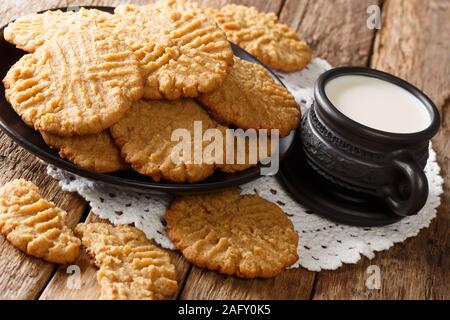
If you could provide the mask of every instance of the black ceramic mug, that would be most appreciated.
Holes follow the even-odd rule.
[[[394,214],[404,216],[416,214],[424,205],[428,196],[428,183],[423,169],[427,163],[430,139],[437,133],[440,125],[440,115],[432,101],[418,89],[407,82],[387,73],[367,68],[351,67],[342,67],[330,70],[321,75],[315,85],[315,103],[303,117],[301,131],[302,145],[310,165],[323,176],[344,187],[360,192],[377,196],[385,202]],[[377,78],[399,86],[414,95],[423,105],[430,117],[429,126],[422,131],[411,133],[392,133],[373,129],[351,119],[339,111],[331,102],[325,92],[325,86],[328,81],[344,75],[357,75]]]

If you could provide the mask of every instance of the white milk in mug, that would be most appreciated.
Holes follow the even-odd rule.
[[[428,128],[431,122],[431,118],[423,104],[418,98],[406,90],[392,83],[369,76],[353,75],[339,76],[327,82],[325,86],[325,91],[326,95],[332,104],[342,113],[349,118],[361,124],[371,128],[387,132],[405,134],[419,132]]]

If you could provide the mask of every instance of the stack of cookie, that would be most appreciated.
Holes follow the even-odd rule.
[[[169,0],[143,6],[121,5],[111,14],[93,9],[82,9],[77,12],[48,11],[23,17],[10,24],[5,30],[5,39],[29,53],[21,58],[10,70],[3,81],[7,99],[26,124],[39,131],[48,145],[59,150],[60,156],[84,168],[100,172],[112,172],[131,168],[157,181],[162,180],[194,183],[211,176],[215,170],[234,172],[247,169],[250,165],[228,165],[212,162],[198,164],[187,158],[175,164],[171,157],[176,143],[171,140],[172,132],[176,129],[194,130],[194,121],[201,121],[203,132],[212,127],[224,131],[229,126],[247,129],[278,129],[280,136],[286,136],[299,125],[300,113],[294,99],[285,88],[275,83],[270,74],[262,67],[234,57],[228,40],[236,43],[270,66],[285,71],[301,70],[311,60],[311,51],[298,35],[276,21],[276,15],[259,13],[256,9],[233,5],[226,6],[220,11],[204,9],[197,4],[182,0]]]

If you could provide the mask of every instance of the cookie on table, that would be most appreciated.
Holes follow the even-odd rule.
[[[240,189],[234,188],[213,194],[190,196],[181,196],[172,203],[165,215],[167,226],[168,236],[188,261],[198,266],[203,267],[229,275],[235,275],[246,278],[260,277],[264,278],[273,277],[298,260],[297,252],[298,236],[286,214],[275,204],[263,199],[256,195],[240,195]]]
[[[264,13],[260,12],[254,7],[248,7],[241,5],[230,4],[225,6],[219,11],[211,9],[209,12],[214,16],[220,28],[224,30],[229,40],[252,54],[261,61],[267,65],[275,69],[286,72],[293,72],[302,70],[305,66],[311,62],[312,56],[312,51],[306,43],[300,40],[300,36],[286,25],[278,23],[278,17],[273,13]]]
[[[46,144],[53,148],[58,149],[60,157],[65,158],[83,168],[103,173],[114,172],[127,169],[129,167],[121,157],[119,149],[114,142],[108,129],[98,134],[68,137],[62,137],[44,132],[40,132]]]
[[[177,129],[186,129],[190,135],[189,143],[193,146],[194,138],[194,121],[200,121],[202,126],[202,133],[211,128],[220,128],[216,121],[210,118],[206,111],[202,108],[193,99],[171,100],[141,100],[135,103],[122,119],[109,129],[116,143],[121,149],[121,154],[125,161],[131,165],[133,169],[144,175],[150,176],[155,181],[165,180],[182,183],[186,182],[193,183],[203,180],[212,175],[214,171],[214,162],[209,159],[200,159],[202,163],[194,164],[194,151],[191,149],[191,155],[182,155],[178,164],[173,162],[172,154],[177,152],[176,147],[180,141],[172,141],[172,132]],[[208,142],[202,142],[203,147],[207,146]]]
[[[42,198],[36,185],[23,179],[18,179],[5,184],[0,190],[0,231],[13,246],[30,255],[53,263],[66,264],[74,262],[79,254],[80,240],[74,236],[72,230],[68,228],[65,221],[67,213],[61,209],[55,206],[55,204]]]
[[[81,8],[78,12],[70,11],[64,12],[60,10],[51,10],[40,13],[35,13],[24,16],[12,22],[5,28],[4,33],[5,40],[28,52],[33,52],[47,40],[66,33],[75,29],[83,30],[87,30],[95,28],[111,19],[113,15],[106,12],[94,9],[89,9]]]
[[[25,55],[9,70],[3,81],[5,88],[5,94],[7,99],[26,124],[38,130],[62,136],[85,135],[99,133],[118,121],[130,107],[133,102],[141,98],[143,91],[143,77],[136,57],[125,43],[109,35],[98,32],[94,30],[68,32],[64,37],[58,37],[48,40],[33,53]]]
[[[145,237],[144,233],[133,227],[124,225],[114,226],[104,223],[78,224],[74,231],[82,240],[83,244],[99,269],[97,273],[97,279],[101,287],[101,299],[112,300],[139,300],[144,299],[157,300],[172,297],[178,290],[175,267],[170,261],[169,255],[164,251],[160,249]]]
[[[120,38],[126,41],[140,59],[142,68],[146,76],[146,83],[144,96],[149,99],[168,99],[173,100],[185,97],[195,97],[202,93],[210,92],[221,86],[233,62],[233,53],[224,33],[216,24],[214,20],[205,15],[199,6],[186,1],[164,1],[144,6],[120,5],[115,10],[115,17],[116,31]]]
[[[240,128],[247,129],[278,129],[281,137],[286,136],[299,125],[300,117],[300,110],[293,97],[286,88],[276,83],[269,72],[261,66],[235,57],[235,63],[223,85],[218,89],[211,93],[201,95],[198,99],[210,112],[215,119],[226,124],[232,124]]]

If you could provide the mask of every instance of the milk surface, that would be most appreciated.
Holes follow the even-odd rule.
[[[368,76],[352,75],[345,75],[333,79],[327,82],[325,88],[325,92],[328,98],[338,110],[351,119],[371,128],[387,132],[396,133],[412,133],[421,131],[427,128],[431,122],[430,116],[422,102],[408,91],[392,83]]]

